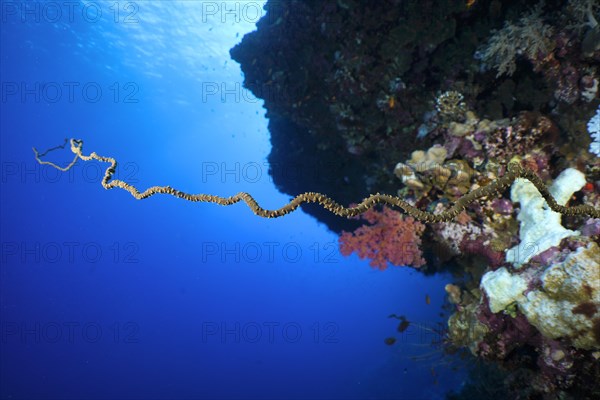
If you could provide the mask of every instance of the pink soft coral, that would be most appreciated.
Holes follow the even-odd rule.
[[[383,270],[387,268],[388,261],[397,266],[405,265],[417,268],[425,264],[420,248],[421,240],[420,235],[424,232],[425,226],[411,217],[405,217],[400,213],[384,206],[382,211],[377,211],[372,208],[362,214],[361,218],[367,221],[370,225],[365,225],[357,229],[353,233],[343,232],[339,239],[340,250],[343,255],[347,256],[356,251],[361,259],[367,258],[371,259],[370,266]]]

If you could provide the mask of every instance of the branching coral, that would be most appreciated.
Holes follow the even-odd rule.
[[[550,53],[553,49],[553,45],[550,39],[553,32],[552,27],[543,23],[541,16],[542,8],[538,5],[532,12],[524,16],[516,23],[506,22],[504,27],[492,35],[487,44],[481,51],[480,55],[483,61],[493,65],[498,71],[497,75],[498,77],[504,74],[511,75],[516,71],[516,59],[521,53],[530,59],[537,59],[540,55],[544,56]]]
[[[420,237],[426,227],[411,217],[404,217],[399,213],[385,206],[381,212],[374,209],[368,210],[360,216],[371,225],[360,226],[354,233],[344,232],[339,238],[341,254],[347,256],[356,251],[361,259],[367,258],[371,259],[370,265],[381,270],[386,270],[389,261],[394,265],[399,266],[403,265],[419,267],[425,264],[420,248],[421,241]]]
[[[586,28],[595,29],[599,24],[594,14],[597,12],[600,6],[597,1],[591,0],[569,0],[567,10],[574,21],[568,25],[568,28],[575,29],[581,31]]]

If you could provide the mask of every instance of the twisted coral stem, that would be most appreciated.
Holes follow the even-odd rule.
[[[111,164],[106,170],[101,183],[105,189],[121,188],[127,191],[138,200],[144,199],[157,194],[167,194],[193,202],[207,202],[227,206],[243,201],[256,215],[266,218],[277,218],[293,212],[303,203],[317,203],[327,210],[339,216],[349,218],[354,217],[365,212],[377,204],[385,204],[399,208],[409,215],[418,220],[429,223],[450,221],[457,217],[469,204],[481,198],[501,193],[507,188],[518,178],[526,179],[535,186],[553,211],[566,215],[579,215],[600,218],[600,210],[588,205],[581,205],[568,207],[560,205],[550,193],[547,187],[539,177],[532,171],[524,168],[516,162],[509,163],[506,174],[487,185],[476,189],[458,199],[449,209],[437,214],[421,210],[398,197],[379,193],[372,194],[353,207],[344,207],[324,194],[312,192],[307,192],[297,195],[289,203],[278,209],[270,210],[262,208],[252,196],[245,192],[240,192],[233,196],[225,197],[207,194],[189,194],[175,189],[169,186],[153,186],[141,192],[134,186],[118,179],[111,180],[117,168],[117,162],[114,158],[101,156],[94,152],[87,156],[82,153],[83,141],[76,139],[70,139],[71,150],[75,155],[73,161],[65,167],[61,167],[49,161],[44,161],[40,158],[53,150],[64,148],[66,144],[52,148],[42,153],[33,148],[37,162],[41,164],[49,165],[62,171],[67,171],[80,159],[87,161],[95,160]]]

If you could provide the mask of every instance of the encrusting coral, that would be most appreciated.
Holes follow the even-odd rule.
[[[535,187],[528,181],[517,179],[513,184],[511,190],[511,199],[522,206],[517,218],[520,222],[520,244],[506,251],[506,261],[519,265],[554,246],[559,245],[562,239],[571,236],[578,235],[578,233],[565,228],[561,225],[561,215],[547,208],[544,200]],[[565,205],[575,192],[580,190],[586,184],[585,175],[573,168],[565,170],[559,175],[550,188],[550,191],[560,205]]]

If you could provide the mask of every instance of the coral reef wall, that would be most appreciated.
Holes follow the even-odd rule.
[[[449,1],[268,0],[265,16],[231,53],[245,74],[244,85],[265,102],[273,148],[268,160],[277,189],[292,195],[307,191],[324,192],[346,206],[376,192],[397,194],[419,209],[442,214],[462,196],[505,176],[510,160],[535,173],[564,204],[600,207],[599,109],[600,62],[600,0],[538,1],[471,0]],[[365,225],[356,229],[359,220],[344,221],[318,207],[302,207],[339,233],[342,252],[370,259],[373,267],[385,269],[390,265],[416,267],[423,274],[450,268],[458,279],[446,287],[454,313],[449,320],[448,341],[451,347],[463,348],[478,359],[490,361],[503,373],[502,398],[598,398],[600,391],[600,323],[599,280],[600,219],[551,213],[540,195],[524,183],[514,183],[511,193],[493,193],[472,203],[451,222],[420,225],[387,209],[365,213]]]
[[[394,176],[391,172],[398,159],[410,153],[416,146],[416,130],[442,82],[442,76],[464,75],[464,66],[435,56],[439,52],[451,53],[454,60],[471,59],[475,49],[475,41],[459,55],[459,46],[452,42],[461,28],[477,24],[477,19],[467,13],[464,1],[439,2],[435,1],[411,2],[395,0],[364,2],[350,0],[328,1],[289,0],[268,2],[265,7],[267,14],[257,25],[257,31],[245,36],[240,44],[231,50],[232,57],[241,64],[245,77],[244,85],[265,102],[273,147],[269,160],[275,166],[302,165],[319,160],[321,182],[310,177],[295,181],[273,174],[275,183],[283,192],[294,194],[307,190],[327,192],[342,202],[356,201],[372,190],[393,189]],[[445,46],[452,50],[440,50]]]
[[[494,119],[517,116],[520,111],[548,112],[558,101],[567,106],[583,95],[585,84],[590,91],[596,83],[593,68],[584,69],[566,59],[581,47],[574,39],[550,25],[545,10],[556,9],[553,22],[578,25],[577,14],[565,9],[565,2],[548,0],[543,9],[528,1],[479,0],[417,1],[387,0],[368,2],[353,0],[270,0],[265,4],[266,15],[258,22],[256,31],[249,34],[231,51],[232,58],[240,63],[245,76],[244,86],[265,102],[273,147],[269,160],[272,164],[274,181],[281,191],[294,195],[306,190],[323,191],[346,204],[374,191],[396,191],[393,166],[417,149],[430,147],[443,124],[464,118],[435,111],[436,99],[449,90],[460,92],[465,105],[479,116]],[[308,206],[308,211],[337,231],[349,225]],[[573,119],[586,111],[570,113],[559,122],[565,129],[573,127]],[[282,172],[290,169],[299,172],[292,178]],[[306,165],[316,166],[318,173],[307,172]],[[510,34],[519,36],[520,41],[510,40]],[[539,34],[540,41],[527,41]],[[584,61],[588,67],[595,61],[589,59]]]

